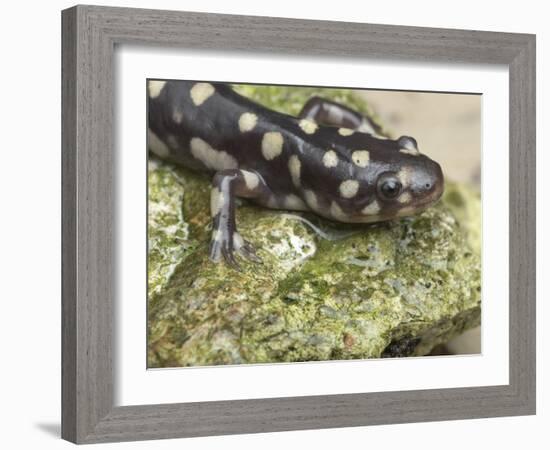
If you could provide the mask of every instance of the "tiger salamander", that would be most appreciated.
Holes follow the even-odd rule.
[[[442,196],[444,181],[440,165],[419,151],[416,140],[408,135],[392,140],[380,136],[374,123],[359,113],[343,105],[317,97],[310,99],[297,117],[273,111],[240,95],[227,84],[189,81],[148,80],[148,149],[160,158],[196,170],[205,172],[213,176],[210,203],[213,225],[209,257],[214,261],[224,261],[237,268],[236,253],[256,262],[260,261],[252,245],[239,234],[235,220],[236,197],[246,198],[266,208],[311,212],[330,220],[349,223],[379,222],[415,214],[436,202]]]

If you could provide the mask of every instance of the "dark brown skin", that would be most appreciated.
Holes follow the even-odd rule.
[[[253,248],[237,231],[235,220],[235,198],[242,197],[268,208],[304,211],[311,211],[330,220],[351,223],[366,223],[384,221],[418,213],[436,202],[442,196],[444,181],[440,165],[419,152],[416,139],[405,136],[393,141],[374,134],[379,131],[376,125],[356,112],[342,105],[316,97],[307,102],[298,118],[272,111],[234,92],[228,85],[185,81],[148,81],[148,144],[151,151],[159,157],[183,166],[213,175],[211,204],[213,223],[213,232],[210,257],[214,261],[224,260],[237,268],[235,252],[254,261],[260,262]]]

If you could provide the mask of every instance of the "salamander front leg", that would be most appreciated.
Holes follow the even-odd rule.
[[[258,198],[264,195],[269,195],[269,190],[260,176],[256,172],[236,169],[228,169],[216,173],[213,179],[213,185],[211,193],[211,211],[213,222],[212,240],[210,246],[210,259],[215,262],[219,262],[222,258],[235,269],[239,269],[239,265],[235,257],[234,252],[257,263],[261,262],[252,245],[241,237],[236,228],[235,213],[235,201],[237,197],[252,198]]]
[[[350,108],[339,103],[316,96],[314,96],[307,101],[299,114],[300,118],[312,120],[322,125],[329,126],[347,128],[366,133],[378,134],[382,131],[379,126],[370,119],[364,116],[360,113]]]

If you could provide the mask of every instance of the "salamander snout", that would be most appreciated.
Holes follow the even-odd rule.
[[[426,157],[420,169],[414,172],[409,188],[412,195],[416,200],[418,206],[422,206],[435,203],[440,198],[443,193],[444,187],[444,179],[441,167],[438,163]]]

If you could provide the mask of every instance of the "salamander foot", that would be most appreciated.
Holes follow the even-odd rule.
[[[232,234],[220,232],[219,230],[215,230],[210,245],[210,259],[215,262],[219,262],[223,259],[229,266],[236,270],[241,270],[240,265],[235,257],[235,253],[255,263],[262,263],[261,259],[256,253],[254,246],[249,242],[243,239],[237,231]]]

